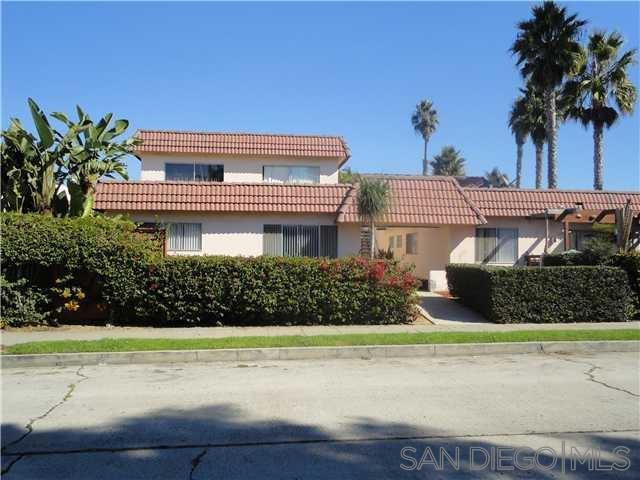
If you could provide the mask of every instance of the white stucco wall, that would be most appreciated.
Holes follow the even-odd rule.
[[[255,256],[263,254],[263,224],[334,225],[335,215],[267,215],[233,214],[163,213],[157,214],[142,212],[130,212],[129,217],[135,221],[142,222],[157,222],[168,223],[175,222],[198,223],[202,224],[202,250],[198,252],[174,252],[181,255],[196,255],[201,254],[243,256]],[[342,225],[338,224],[338,256],[357,255],[360,246],[359,229],[358,225]]]
[[[229,156],[219,155],[203,155],[144,153],[140,155],[142,160],[140,178],[144,181],[165,181],[165,163],[197,163],[220,164],[224,165],[224,182],[263,182],[263,166],[275,165],[300,166],[309,166],[320,167],[320,184],[333,184],[338,183],[339,160],[331,158],[307,158],[273,157]]]

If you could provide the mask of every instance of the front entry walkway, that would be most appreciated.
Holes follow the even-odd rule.
[[[438,294],[430,292],[419,292],[420,298],[420,305],[426,312],[430,321],[437,325],[446,325],[450,326],[463,325],[492,325],[486,319],[477,313],[454,300]]]

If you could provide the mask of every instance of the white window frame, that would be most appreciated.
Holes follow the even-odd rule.
[[[487,264],[510,265],[514,265],[518,262],[519,254],[519,229],[515,228],[483,227],[476,227],[475,260],[476,263]],[[481,258],[480,243],[480,238],[488,238],[486,237],[479,237],[479,231],[490,230],[495,231],[495,241],[496,247],[491,258],[489,259]],[[513,234],[514,243],[513,248],[513,260],[503,261],[499,258],[498,244],[502,241],[501,238],[507,238],[507,232]]]
[[[320,184],[320,167],[311,165],[263,165],[263,181],[269,183],[301,184]],[[296,169],[311,169],[314,171],[313,180],[309,181],[302,180],[294,178],[293,171]],[[267,169],[280,169],[282,170],[287,169],[287,173],[282,172],[281,177],[286,177],[286,180],[282,179],[278,179],[277,175],[267,176]]]
[[[409,255],[418,255],[418,237],[417,233],[413,232],[406,234],[405,242],[406,254]]]
[[[171,252],[202,252],[202,223],[174,222],[168,225],[167,246],[167,250]],[[190,241],[185,238],[185,232],[190,229],[189,233],[195,233],[195,240]],[[183,238],[175,238],[176,234],[181,235]]]

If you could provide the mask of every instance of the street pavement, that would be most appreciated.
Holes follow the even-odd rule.
[[[640,411],[639,358],[637,353],[603,353],[595,355],[525,355],[371,360],[282,361],[275,362],[105,366],[14,369],[2,370],[2,479],[218,479],[537,478],[638,478],[640,474]]]

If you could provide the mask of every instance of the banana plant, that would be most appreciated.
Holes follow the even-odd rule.
[[[123,119],[118,119],[110,126],[114,114],[108,113],[95,124],[79,106],[76,107],[78,120],[74,122],[65,115],[59,112],[52,113],[52,117],[56,118],[68,127],[68,131],[61,140],[66,153],[61,159],[60,164],[67,182],[71,197],[70,212],[72,216],[89,216],[92,212],[94,195],[98,180],[103,177],[112,178],[116,175],[128,180],[126,165],[124,159],[129,155],[135,155],[132,148],[139,143],[138,139],[132,137],[122,141],[113,141],[127,130],[129,122]]]
[[[35,211],[47,212],[51,211],[52,202],[57,189],[54,169],[62,152],[56,142],[56,138],[60,134],[52,128],[45,114],[30,97],[28,103],[32,118],[37,131],[38,138],[26,130],[18,119],[11,119],[9,128],[2,132],[2,146],[1,150],[2,166],[2,210],[11,210],[20,212]]]

